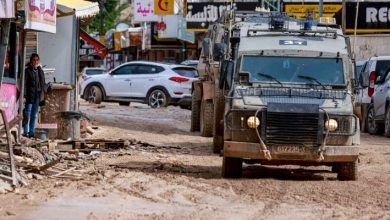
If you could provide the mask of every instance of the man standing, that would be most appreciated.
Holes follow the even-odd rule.
[[[25,101],[25,107],[23,113],[23,128],[25,137],[35,137],[35,126],[38,110],[40,106],[44,105],[46,93],[45,90],[45,80],[44,73],[40,65],[39,54],[33,53],[30,58],[30,62],[26,68],[25,73],[25,95],[24,93]]]

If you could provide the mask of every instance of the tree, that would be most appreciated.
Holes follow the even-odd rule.
[[[120,13],[118,5],[119,1],[117,0],[94,0],[99,3],[100,11],[100,12],[91,23],[89,26],[91,32],[98,32],[103,35],[105,33],[110,29],[115,28],[117,21],[117,19]]]

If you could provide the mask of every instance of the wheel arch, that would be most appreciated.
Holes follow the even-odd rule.
[[[147,100],[151,92],[158,89],[164,91],[162,92],[166,93],[167,97],[170,98],[171,98],[170,93],[169,95],[168,88],[167,90],[164,86],[158,85],[159,86],[154,86],[149,89],[147,93],[145,99],[147,103]]]
[[[92,82],[88,84],[84,90],[83,97],[84,99],[85,97],[86,96],[88,91],[92,86],[96,86],[100,88],[102,92],[103,97],[101,98],[104,100],[105,100],[106,94],[106,92],[103,85],[99,82]]]

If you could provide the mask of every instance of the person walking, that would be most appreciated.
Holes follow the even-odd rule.
[[[45,89],[45,80],[44,73],[40,65],[40,59],[38,54],[33,53],[30,58],[30,62],[27,66],[25,72],[25,91],[24,95],[25,99],[25,107],[23,111],[23,128],[25,137],[35,137],[35,126],[37,115],[40,106],[44,106],[46,94]]]

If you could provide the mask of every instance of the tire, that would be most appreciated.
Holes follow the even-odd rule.
[[[102,101],[102,93],[101,89],[97,86],[91,86],[88,90],[88,96],[87,101],[88,99],[89,103],[100,104]]]
[[[200,123],[201,105],[201,92],[199,87],[198,86],[194,86],[194,89],[192,93],[191,113],[191,126],[190,130],[191,132],[200,131]]]
[[[242,177],[242,160],[241,158],[237,158],[223,157],[222,173],[222,177],[225,178],[238,178]]]
[[[367,115],[367,119],[366,123],[367,125],[367,129],[368,133],[373,135],[374,134],[379,134],[381,133],[383,129],[383,125],[377,124],[374,119],[375,117],[375,113],[373,104],[371,104],[368,109]]]
[[[353,181],[358,179],[358,172],[357,161],[353,161],[355,162],[348,162],[338,163],[337,168],[337,179],[343,181],[353,180]]]
[[[169,102],[168,99],[168,95],[163,91],[159,89],[155,89],[149,93],[148,100],[148,105],[152,108],[156,108],[167,107]]]
[[[390,104],[388,105],[387,105],[386,109],[385,118],[384,133],[384,134],[386,137],[390,137]]]
[[[223,148],[224,140],[224,126],[223,122],[224,116],[225,98],[224,97],[223,90],[220,90],[216,85],[215,89],[215,93],[214,112],[213,135],[213,152],[216,153],[220,153]]]
[[[130,102],[119,102],[119,105],[122,106],[130,106]]]
[[[213,112],[214,108],[212,100],[202,100],[201,103],[201,107],[200,124],[200,128],[201,136],[206,137],[212,137],[213,135],[213,122],[214,124],[213,115],[214,114]]]

